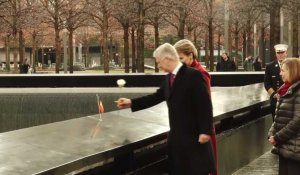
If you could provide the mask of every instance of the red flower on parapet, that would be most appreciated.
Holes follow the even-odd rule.
[[[99,113],[104,113],[104,108],[101,100],[99,98],[98,102],[98,105]]]

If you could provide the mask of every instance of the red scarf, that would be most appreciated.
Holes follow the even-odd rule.
[[[200,63],[196,60],[194,59],[191,65],[191,67],[198,67]]]
[[[292,84],[288,82],[285,82],[277,91],[277,92],[280,96],[284,96],[282,95],[286,94],[287,91]]]

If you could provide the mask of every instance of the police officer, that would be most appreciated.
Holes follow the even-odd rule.
[[[276,54],[276,60],[273,61],[267,65],[265,70],[264,85],[270,97],[271,110],[273,118],[273,120],[274,120],[276,105],[277,100],[277,96],[276,94],[278,89],[282,86],[283,82],[281,76],[280,77],[281,62],[287,57],[287,53],[288,45],[284,44],[278,44],[274,46]]]

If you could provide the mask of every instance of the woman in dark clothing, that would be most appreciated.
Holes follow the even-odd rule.
[[[207,71],[201,65],[197,60],[197,54],[198,56],[197,50],[193,43],[190,41],[186,39],[185,39],[178,41],[174,46],[177,51],[180,58],[180,61],[191,67],[192,67],[200,71],[202,74],[206,82],[209,92],[210,95],[211,93],[211,77]],[[216,136],[214,128],[213,131],[213,135],[212,133],[210,140],[211,138],[214,153],[216,164],[217,166],[217,153]],[[209,174],[212,175],[217,175],[217,168],[216,171]]]
[[[24,59],[23,63],[20,65],[20,73],[23,74],[27,74],[30,67],[30,66],[27,59]]]
[[[279,175],[293,175],[300,174],[300,60],[296,58],[288,58],[283,61],[280,74],[284,82],[284,83],[277,91],[276,96],[278,100],[276,106],[275,117],[274,122],[271,127],[269,131],[269,141],[273,146],[272,153],[279,155]]]
[[[258,57],[257,56],[253,63],[254,70],[257,71],[261,71],[262,69],[262,63],[260,58]]]
[[[225,51],[222,55],[220,62],[218,62],[216,66],[216,70],[221,72],[228,71],[236,71],[237,68],[234,62],[231,60],[230,59],[227,53]]]

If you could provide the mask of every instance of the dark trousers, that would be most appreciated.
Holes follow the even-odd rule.
[[[290,159],[283,158],[282,156],[279,156],[279,175],[300,175],[300,161],[297,161]]]

